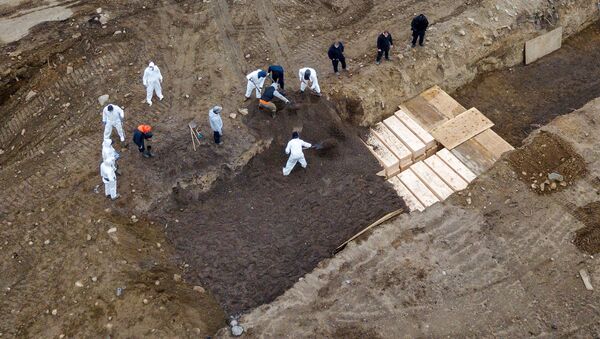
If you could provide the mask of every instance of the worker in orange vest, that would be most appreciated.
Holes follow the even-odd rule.
[[[143,124],[138,126],[133,135],[133,142],[137,145],[139,150],[144,157],[148,158],[154,156],[151,152],[151,146],[149,145],[145,148],[144,142],[146,139],[150,139],[153,135],[151,131],[152,131],[152,127],[149,125],[145,125]]]

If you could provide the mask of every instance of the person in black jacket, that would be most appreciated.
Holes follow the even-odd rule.
[[[272,81],[279,84],[279,88],[283,91],[285,86],[284,79],[284,70],[282,66],[278,65],[272,65],[268,68],[267,72],[271,77]]]
[[[378,51],[377,55],[376,64],[380,64],[382,56],[385,55],[385,59],[389,61],[389,52],[392,47],[393,49],[393,40],[391,34],[387,31],[385,31],[379,35],[377,41],[377,47]]]
[[[339,75],[338,64],[341,63],[342,69],[346,71],[346,63],[344,53],[343,55],[344,49],[344,45],[339,41],[335,41],[330,47],[328,51],[328,56],[332,61],[334,71],[336,75]]]
[[[422,46],[424,41],[425,33],[428,27],[429,23],[425,15],[421,14],[415,17],[414,17],[411,24],[411,28],[413,33],[412,47],[416,47],[417,38],[419,41],[419,45]]]

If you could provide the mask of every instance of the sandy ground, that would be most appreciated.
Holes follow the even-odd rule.
[[[251,337],[342,337],[353,336],[377,338],[398,337],[454,337],[458,336],[513,337],[543,336],[556,337],[594,337],[600,335],[598,296],[594,291],[586,291],[578,270],[587,270],[594,285],[600,282],[599,257],[580,251],[574,242],[581,230],[595,223],[581,211],[598,201],[598,174],[600,167],[600,134],[595,126],[600,117],[600,100],[596,100],[576,112],[560,118],[530,136],[523,147],[506,156],[460,194],[423,212],[403,216],[381,228],[360,244],[352,244],[334,259],[328,260],[270,305],[259,308],[240,319]],[[527,172],[536,176],[569,169],[580,175],[567,180],[567,188],[540,195],[521,174]],[[524,156],[534,161],[530,164],[520,161]]]
[[[340,1],[327,2],[271,1],[259,0],[251,7],[248,1],[99,1],[67,2],[75,14],[67,20],[42,23],[21,40],[0,46],[0,183],[4,193],[0,203],[0,271],[8,273],[0,275],[0,334],[9,337],[68,337],[121,336],[192,337],[212,335],[224,325],[227,315],[271,300],[311,270],[348,235],[402,204],[374,181],[375,160],[357,146],[361,129],[353,126],[393,112],[394,104],[432,83],[463,84],[480,71],[489,69],[480,59],[537,32],[536,14],[551,5],[540,1],[495,5],[490,2]],[[308,111],[285,112],[273,121],[249,105],[252,116],[228,118],[243,105],[244,73],[277,61],[286,67],[291,98],[299,102],[295,72],[301,65],[316,67],[329,103],[300,106]],[[151,123],[155,129],[155,159],[142,159],[135,148],[121,149],[119,191],[122,196],[115,204],[103,198],[98,173],[101,139],[100,106],[96,98],[104,94],[125,109],[127,140],[138,123]],[[307,139],[346,135],[334,154],[310,154],[308,172],[296,171],[288,182],[277,176],[284,160],[280,148],[301,118],[315,119],[300,124]],[[192,151],[187,122],[196,120],[205,136],[209,134],[206,111],[217,102],[224,107],[226,144],[219,148],[205,139],[197,152]],[[594,1],[561,1],[550,13],[549,22],[557,22],[553,15],[559,13],[568,33],[594,17]],[[142,71],[150,59],[159,65],[164,75],[165,100],[149,107],[143,103]],[[406,48],[410,16],[424,10],[433,24],[428,47],[414,51]],[[393,31],[398,49],[391,62],[375,68],[373,42],[383,26]],[[339,78],[332,76],[326,49],[336,36],[346,41],[350,70]],[[272,208],[278,216],[290,211],[287,217],[300,232],[290,235],[289,227],[267,219],[272,206],[288,197],[286,190],[312,210],[308,219],[304,209]],[[16,6],[0,6],[0,20],[50,3],[21,2]],[[248,207],[247,199],[262,212],[253,219],[232,211]],[[255,274],[247,264],[253,260],[263,273],[273,264],[274,277]],[[578,216],[593,226],[593,219],[582,208]],[[197,222],[216,232],[206,238]],[[252,249],[252,239],[259,239],[264,248]],[[213,210],[224,207],[227,214],[224,220]],[[458,27],[466,27],[466,39],[455,33]],[[252,233],[252,222],[265,232]],[[307,196],[295,189],[300,185],[307,188]],[[287,234],[283,243],[268,244]],[[328,212],[341,222],[327,221]],[[323,222],[328,234],[318,233]],[[234,187],[238,197],[227,197]],[[117,297],[116,288],[124,288],[124,293]],[[243,187],[251,182],[256,192]],[[235,280],[241,269],[244,281]],[[471,16],[477,23],[465,24]],[[218,199],[228,202],[217,207]],[[498,28],[508,23],[510,30]]]

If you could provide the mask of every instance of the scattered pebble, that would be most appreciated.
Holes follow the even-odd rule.
[[[107,232],[109,234],[114,233],[118,230],[117,229],[116,227],[114,227],[110,228]]]

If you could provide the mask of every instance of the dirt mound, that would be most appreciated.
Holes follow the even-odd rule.
[[[577,229],[574,241],[575,245],[582,251],[592,255],[600,253],[600,202],[593,202],[577,209],[574,213],[576,218],[587,226],[578,230]]]
[[[573,150],[571,146],[561,138],[553,134],[546,132],[540,132],[528,145],[508,155],[508,160],[517,173],[522,181],[530,185],[531,189],[540,194],[549,194],[563,189],[569,185],[575,180],[585,175],[587,171],[583,158]],[[547,178],[552,172],[561,175],[563,180],[559,180],[552,182]]]
[[[244,121],[262,139],[273,139],[270,147],[250,161],[241,173],[217,181],[214,188],[206,193],[185,194],[179,191],[178,196],[199,197],[181,205],[174,198],[168,206],[156,206],[156,217],[169,224],[168,233],[180,259],[190,265],[185,279],[210,288],[228,313],[240,312],[273,300],[324,259],[331,256],[332,251],[344,241],[381,216],[404,206],[403,202],[385,182],[375,175],[380,167],[358,138],[362,131],[342,122],[331,103],[323,98],[291,95],[292,107],[281,106],[276,118],[272,119],[269,113],[258,109],[252,104]],[[308,164],[307,170],[297,166],[288,178],[281,174],[287,158],[284,149],[293,131],[300,131],[301,138],[308,142],[321,144],[324,149],[304,151]]]

